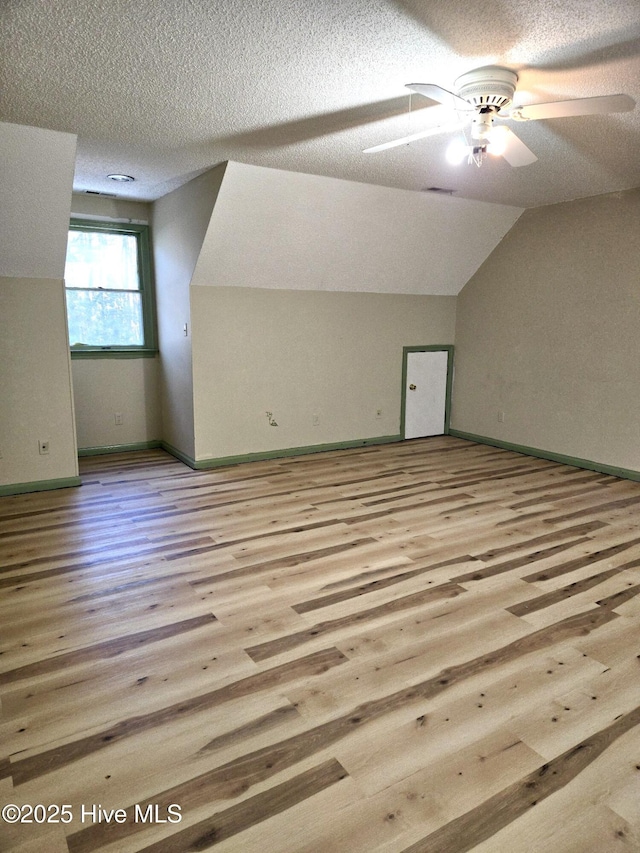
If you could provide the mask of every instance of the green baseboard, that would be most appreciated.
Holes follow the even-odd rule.
[[[196,460],[184,453],[177,448],[165,441],[161,441],[160,446],[165,451],[194,470],[196,469]]]
[[[159,448],[163,445],[159,439],[154,441],[140,442],[127,444],[100,446],[81,448],[78,449],[78,457],[84,457],[118,453],[136,451],[140,451]]]
[[[5,496],[52,490],[81,486],[81,477],[72,477],[13,484],[4,485],[0,485],[0,496]]]
[[[449,434],[455,437],[492,446],[530,456],[541,458],[571,466],[607,474],[621,478],[640,481],[640,471],[613,466],[584,459],[541,449],[517,444],[490,437],[470,433],[450,428]]]
[[[162,448],[175,457],[195,470],[201,470],[234,465],[250,462],[262,461],[339,450],[356,448],[397,442],[402,440],[402,435],[391,435],[341,442],[288,448],[223,457],[195,460],[167,443],[162,441]]]

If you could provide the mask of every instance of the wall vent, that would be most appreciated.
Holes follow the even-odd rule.
[[[83,190],[82,193],[84,194],[106,198],[117,198],[117,195],[113,193],[109,193],[97,191],[87,190]]]
[[[427,187],[423,188],[422,192],[430,192],[451,195],[455,193],[456,189],[445,188],[434,186],[430,186],[432,187]]]

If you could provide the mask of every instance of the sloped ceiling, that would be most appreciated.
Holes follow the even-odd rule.
[[[0,276],[24,278],[63,279],[64,273],[76,140],[74,135],[0,122],[0,175],[2,222],[0,229]]]
[[[455,198],[428,195],[348,181],[230,162],[227,166],[191,282],[193,285],[282,289],[456,296],[523,212],[521,208]]]
[[[518,124],[517,132],[540,159],[531,165],[512,169],[502,158],[477,166],[450,167],[443,158],[448,138],[442,134],[372,156],[361,153],[363,148],[443,122],[443,107],[419,95],[410,100],[404,83],[433,82],[451,90],[458,75],[488,63],[507,66],[519,73],[517,100],[520,104],[624,93],[640,102],[640,7],[637,0],[447,0],[346,0],[316,3],[302,0],[62,0],[6,0],[0,6],[0,119],[79,134],[75,189],[108,192],[145,200],[154,200],[216,164],[228,160],[417,191],[433,186],[454,190],[457,196],[528,207],[640,186],[640,109],[606,116],[577,117]],[[135,176],[136,183],[118,186],[105,177],[115,171]]]

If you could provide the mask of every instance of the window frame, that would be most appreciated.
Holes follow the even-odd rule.
[[[117,222],[71,217],[68,231],[115,233],[136,236],[139,285],[141,297],[144,345],[94,345],[78,344],[72,345],[68,342],[71,358],[146,358],[155,357],[158,352],[156,330],[156,321],[149,225],[141,223]],[[65,281],[65,304],[66,302],[67,286]],[[67,339],[69,331],[67,322]]]

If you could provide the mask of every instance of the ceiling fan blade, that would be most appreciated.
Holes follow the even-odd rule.
[[[375,153],[395,147],[403,145],[431,136],[446,132],[457,130],[463,126],[462,121],[434,127],[411,134],[407,136],[377,145],[363,150],[363,153]]]
[[[510,112],[506,117],[517,120],[535,120],[588,115],[603,114],[633,110],[636,102],[626,94],[617,94],[608,96],[602,96],[539,104],[534,104],[517,107]]]
[[[504,127],[504,140],[505,148],[502,154],[503,158],[513,167],[525,166],[537,161],[537,157],[525,144],[519,137],[508,128]]]
[[[457,111],[467,111],[474,110],[474,107],[468,102],[453,93],[434,84],[411,83],[406,85],[406,88],[447,106]]]

